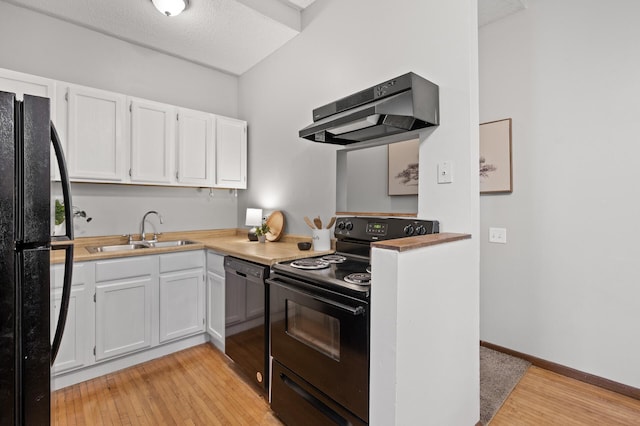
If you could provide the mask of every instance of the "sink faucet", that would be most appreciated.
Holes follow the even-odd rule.
[[[140,232],[142,241],[146,241],[145,228],[145,222],[148,215],[153,214],[157,215],[160,223],[161,225],[163,222],[162,214],[161,216],[156,210],[152,210],[145,213],[142,219]]]

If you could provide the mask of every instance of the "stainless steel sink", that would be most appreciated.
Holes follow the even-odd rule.
[[[151,247],[159,248],[168,247],[176,247],[194,244],[198,244],[196,242],[188,240],[176,240],[174,241],[168,241],[152,242],[148,243],[150,248]]]
[[[196,242],[187,240],[176,240],[172,241],[165,241],[157,242],[143,241],[133,242],[129,244],[98,246],[90,246],[86,249],[91,253],[98,253],[109,252],[126,251],[150,248],[157,248],[176,247],[194,244],[198,244]]]
[[[148,248],[149,246],[148,244],[140,242],[141,243],[135,243],[119,245],[95,246],[91,246],[87,247],[87,251],[91,253],[111,252],[124,251],[128,251],[132,250]]]

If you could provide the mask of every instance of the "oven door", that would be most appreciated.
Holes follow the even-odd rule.
[[[369,303],[342,294],[327,290],[282,275],[274,275],[267,282],[270,286],[271,309],[270,314],[271,338],[271,353],[273,358],[339,404],[355,414],[366,422],[368,421],[369,379]]]

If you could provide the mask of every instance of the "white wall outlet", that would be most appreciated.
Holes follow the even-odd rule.
[[[438,164],[438,184],[450,183],[454,182],[453,181],[452,171],[453,169],[452,162],[448,161],[445,161]]]
[[[489,227],[489,242],[494,243],[506,244],[507,242],[507,232],[506,228],[495,228],[491,227],[490,229]]]

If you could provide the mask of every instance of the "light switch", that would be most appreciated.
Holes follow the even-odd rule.
[[[438,164],[438,183],[441,184],[448,183],[452,183],[453,179],[452,174],[452,164],[449,160]]]
[[[506,244],[507,240],[507,232],[506,228],[495,228],[491,227],[490,229],[489,227],[489,242],[494,243]]]

